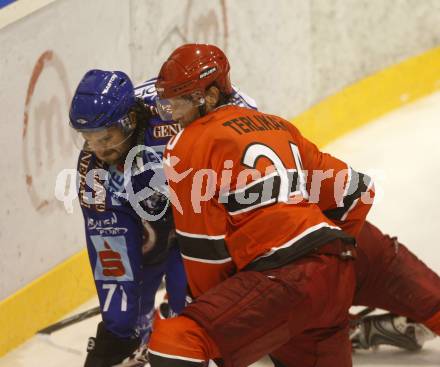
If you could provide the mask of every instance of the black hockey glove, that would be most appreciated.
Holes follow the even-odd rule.
[[[87,348],[88,354],[85,362],[84,367],[109,367],[122,362],[125,358],[130,356],[139,346],[141,342],[140,338],[125,339],[116,336],[106,329],[102,321],[98,324],[96,338],[90,337]]]

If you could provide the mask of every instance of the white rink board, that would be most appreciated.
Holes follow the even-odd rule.
[[[339,91],[344,87],[378,71],[437,46],[440,39],[440,8],[438,0],[413,0],[395,1],[373,0],[252,0],[163,0],[159,3],[152,1],[133,1],[131,10],[132,28],[132,76],[139,82],[147,75],[157,73],[163,60],[180,44],[191,42],[214,42],[226,51],[232,64],[231,74],[232,80],[255,99],[262,110],[292,118],[324,98]]]
[[[0,29],[0,106],[1,110],[0,127],[0,144],[1,150],[0,167],[2,172],[0,226],[0,300],[13,293],[85,247],[82,215],[76,199],[73,215],[67,214],[62,205],[54,196],[55,180],[61,169],[75,168],[78,152],[74,145],[68,122],[68,111],[73,93],[80,78],[89,68],[104,68],[129,70],[130,64],[127,49],[129,30],[129,3],[113,0],[95,0],[91,2],[75,1],[55,1],[28,16]],[[28,115],[26,124],[25,111]]]
[[[440,115],[440,92],[396,111],[340,139],[325,149],[335,155],[346,159],[356,168],[363,170],[367,169],[383,171],[386,178],[383,182],[383,198],[373,210],[371,220],[385,230],[397,235],[419,256],[438,272],[440,272],[440,254],[435,223],[439,223],[440,215],[437,209],[440,205],[440,199],[437,193],[438,186],[436,182],[440,179],[440,153],[438,116]],[[51,342],[35,337],[7,355],[0,359],[0,367],[33,367],[37,366],[52,367],[79,367],[85,358],[85,350],[88,336],[94,335],[99,316],[55,333],[51,337]],[[440,363],[440,337],[426,344],[421,352],[411,353],[392,348],[382,348],[374,352],[357,352],[354,356],[354,366],[373,367],[421,366],[426,367],[438,367]],[[77,312],[96,305],[96,299],[82,306]],[[255,363],[254,367],[267,367],[272,365],[269,361]],[[410,173],[406,168],[407,164],[411,166]],[[408,201],[400,200],[404,196]]]

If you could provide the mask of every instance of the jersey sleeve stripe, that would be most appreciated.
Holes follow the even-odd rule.
[[[350,207],[344,214],[341,219],[343,221],[345,221],[347,218],[349,214],[356,206],[359,201],[360,198],[359,198],[355,200]],[[371,190],[373,186],[373,181],[367,176],[369,180],[368,186],[365,192],[367,192]]]
[[[345,190],[344,195],[342,202],[342,206],[332,209],[325,210],[323,213],[330,219],[335,220],[340,220],[344,221],[346,218],[348,213],[353,209],[363,193],[368,191],[372,184],[372,181],[370,177],[362,173],[359,173],[354,170],[350,168],[349,178],[349,182],[347,184],[349,187]]]
[[[201,239],[218,240],[223,239],[227,236],[225,234],[219,235],[215,235],[199,234],[186,232],[176,229],[176,233],[182,236],[193,238]]]
[[[353,169],[352,168],[347,166],[348,174],[347,183],[344,190],[343,196],[341,200],[338,204],[338,207],[342,207],[344,203],[343,202],[344,198],[348,195],[352,181],[352,173]]]
[[[196,260],[204,262],[211,261],[224,261],[230,259],[230,255],[226,247],[224,239],[201,238],[189,237],[177,232],[177,237],[179,245],[181,250],[182,256]]]

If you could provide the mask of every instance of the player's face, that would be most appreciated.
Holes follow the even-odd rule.
[[[83,132],[81,133],[86,142],[87,149],[93,152],[101,160],[109,164],[116,164],[121,162],[130,148],[131,146],[131,139],[132,134],[128,135],[123,132],[122,128],[114,126],[101,131],[91,132]]]
[[[172,120],[180,123],[182,127],[186,127],[190,123],[196,119],[200,117],[198,106],[201,104],[190,97],[174,97],[164,100],[159,100],[157,104],[160,115],[162,119],[167,120]]]
[[[185,127],[200,116],[198,107],[190,100],[182,98],[174,98],[176,99],[171,99],[172,111],[173,120],[180,123],[184,127]]]

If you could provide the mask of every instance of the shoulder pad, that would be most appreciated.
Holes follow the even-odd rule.
[[[138,98],[142,99],[144,103],[151,106],[153,105],[155,106],[157,95],[156,89],[155,86],[156,78],[152,78],[144,82],[135,88],[135,96]]]
[[[230,103],[237,106],[242,107],[258,110],[257,104],[255,100],[244,93],[237,87],[233,85],[233,91],[234,91],[231,98]]]

